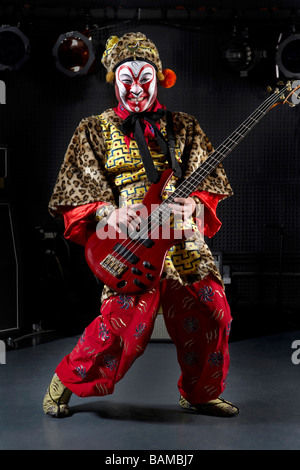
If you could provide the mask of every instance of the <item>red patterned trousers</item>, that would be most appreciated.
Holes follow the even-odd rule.
[[[56,372],[63,384],[78,396],[100,396],[113,393],[115,385],[125,374],[137,358],[142,355],[151,337],[159,305],[162,305],[166,328],[177,349],[177,357],[182,372],[177,385],[181,395],[191,403],[202,403],[217,397],[224,391],[229,364],[228,340],[231,322],[230,310],[222,286],[215,278],[209,277],[190,286],[181,286],[178,282],[166,280],[161,282],[159,288],[138,296],[119,295],[111,297],[103,303],[100,314],[85,330],[72,352],[66,356],[58,366]]]

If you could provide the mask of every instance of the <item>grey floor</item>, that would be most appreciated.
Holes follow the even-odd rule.
[[[113,450],[170,450],[174,451],[221,450],[270,450],[277,449],[291,450],[300,449],[300,365],[293,364],[291,357],[294,350],[290,347],[294,340],[300,340],[300,330],[286,333],[234,342],[230,344],[231,366],[227,388],[223,396],[237,404],[242,409],[238,418],[228,419],[195,415],[178,408],[177,378],[179,373],[174,346],[170,343],[150,343],[144,354],[117,386],[114,394],[103,398],[81,398],[74,396],[71,401],[73,415],[67,419],[57,420],[46,417],[42,411],[42,399],[55,367],[62,357],[69,352],[77,341],[77,337],[60,339],[31,347],[9,351],[6,355],[6,364],[0,364],[0,450],[104,450],[109,456]]]

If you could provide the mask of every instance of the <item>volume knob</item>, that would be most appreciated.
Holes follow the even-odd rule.
[[[150,262],[148,261],[144,261],[143,264],[145,268],[150,269],[152,268],[152,266]]]

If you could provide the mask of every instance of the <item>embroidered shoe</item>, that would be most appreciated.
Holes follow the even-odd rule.
[[[57,375],[58,374],[54,374],[43,401],[43,409],[45,414],[49,416],[57,418],[61,418],[65,417],[69,415],[69,409],[68,404],[70,400],[72,393],[69,389],[64,386]]]
[[[181,408],[198,413],[199,414],[212,416],[225,417],[236,417],[239,413],[239,408],[234,405],[228,401],[225,400],[219,397],[219,398],[209,401],[206,403],[197,404],[191,405],[187,400],[180,396],[179,404]]]

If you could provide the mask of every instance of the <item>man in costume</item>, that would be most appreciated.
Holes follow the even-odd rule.
[[[188,216],[193,227],[193,237],[179,241],[168,251],[161,280],[155,288],[138,295],[123,295],[104,285],[102,294],[100,315],[86,328],[74,349],[58,365],[44,398],[43,407],[45,413],[55,418],[69,415],[69,401],[72,393],[82,397],[112,394],[115,385],[144,351],[151,337],[156,316],[161,306],[168,332],[176,347],[181,373],[178,383],[180,395],[179,404],[183,408],[197,413],[228,417],[237,416],[238,407],[218,396],[224,391],[229,365],[228,339],[232,320],[221,277],[208,246],[204,243],[199,230],[198,212],[204,211],[204,236],[212,237],[222,226],[215,212],[219,201],[231,195],[232,191],[223,168],[220,164],[187,198],[176,198],[171,206],[173,213]],[[177,77],[170,69],[163,70],[157,47],[143,33],[129,33],[120,38],[113,36],[107,42],[102,61],[107,71],[107,82],[114,83],[118,106],[99,115],[83,119],[74,133],[63,162],[49,205],[50,214],[64,218],[66,239],[85,246],[98,223],[107,224],[119,232],[121,224],[129,229],[136,229],[140,222],[137,208],[152,183],[158,182],[162,172],[171,167],[174,173],[164,189],[164,198],[172,193],[180,181],[184,181],[205,161],[213,147],[193,116],[181,112],[168,112],[157,98],[157,85],[172,87]]]

